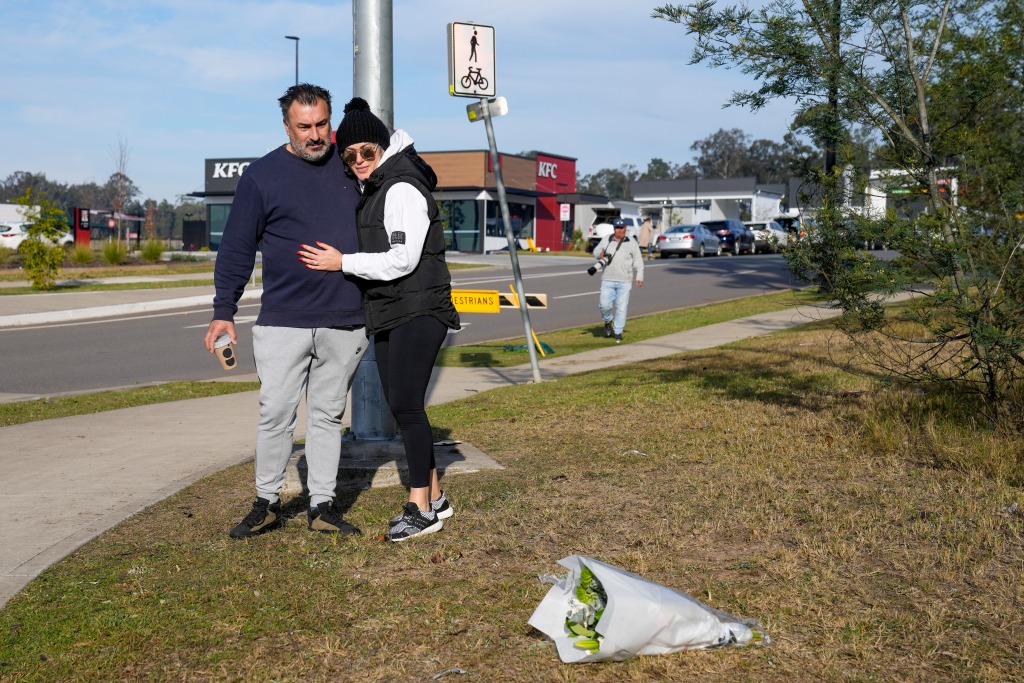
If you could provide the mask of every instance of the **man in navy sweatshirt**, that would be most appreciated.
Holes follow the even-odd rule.
[[[312,530],[346,535],[359,533],[358,529],[341,518],[333,503],[341,446],[341,423],[352,378],[368,343],[364,328],[360,289],[342,273],[311,270],[296,257],[301,245],[323,240],[349,253],[359,251],[355,215],[360,195],[331,141],[331,93],[308,83],[290,87],[279,100],[288,142],[249,165],[239,181],[216,261],[213,318],[203,339],[209,352],[222,334],[237,342],[234,320],[239,299],[253,271],[257,248],[262,254],[263,289],[260,313],[253,329],[253,350],[260,381],[260,409],[255,458],[256,499],[250,512],[230,533],[231,538],[247,538],[278,527],[282,522],[280,496],[292,447],[297,405],[305,392],[308,417],[306,442],[307,480],[309,495],[308,527]]]

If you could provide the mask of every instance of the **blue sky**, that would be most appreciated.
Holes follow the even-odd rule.
[[[352,89],[352,2],[277,0],[2,0],[0,14],[0,179],[15,171],[41,172],[62,183],[104,182],[114,170],[119,139],[129,147],[128,173],[146,198],[175,200],[178,195],[202,189],[204,158],[258,157],[285,141],[276,100],[295,79],[295,44],[284,35],[300,36],[299,79],[325,86],[334,94],[335,126]],[[464,107],[474,99],[451,97],[447,88],[446,24],[456,20],[495,26],[497,94],[508,98],[509,114],[493,122],[499,151],[514,154],[533,149],[577,158],[582,174],[630,163],[642,169],[653,156],[678,164],[693,159],[690,145],[722,128],[739,128],[754,137],[781,140],[791,117],[791,107],[780,103],[758,113],[722,106],[732,91],[752,85],[741,73],[688,65],[692,44],[682,27],[649,18],[659,0],[393,0],[395,125],[410,132],[420,151],[488,148],[484,124],[468,122]]]

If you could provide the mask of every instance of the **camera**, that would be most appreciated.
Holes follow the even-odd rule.
[[[597,264],[593,265],[587,269],[587,273],[591,276],[595,275],[598,272],[599,268],[602,269],[610,263],[611,258],[606,254],[597,260]]]

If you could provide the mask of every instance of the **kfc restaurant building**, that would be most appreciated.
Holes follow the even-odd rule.
[[[486,151],[453,151],[449,152],[422,152],[421,156],[434,170],[438,177],[438,186],[434,193],[444,221],[449,250],[467,253],[480,253],[508,248],[490,154]],[[560,205],[567,195],[576,191],[576,159],[546,153],[534,152],[527,156],[500,154],[501,173],[505,186],[512,231],[521,242],[531,237],[540,250],[562,251],[571,237],[571,221],[560,221]]]
[[[484,151],[420,152],[420,156],[433,168],[438,177],[438,186],[434,193],[444,224],[448,250],[466,253],[480,253],[508,248],[490,154]],[[562,251],[571,239],[572,220],[561,221],[560,204],[569,201],[576,190],[576,159],[542,152],[532,152],[525,156],[500,154],[500,162],[513,232],[522,245],[531,237],[539,250]],[[239,177],[254,158],[207,159],[205,167],[205,192],[193,194],[204,199],[206,210],[206,246],[215,251],[219,246]]]

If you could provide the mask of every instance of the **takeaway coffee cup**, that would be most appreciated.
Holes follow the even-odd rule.
[[[230,337],[227,333],[223,333],[216,340],[214,346],[214,352],[224,370],[233,370],[237,365],[237,360],[234,349],[234,345],[231,344]]]

